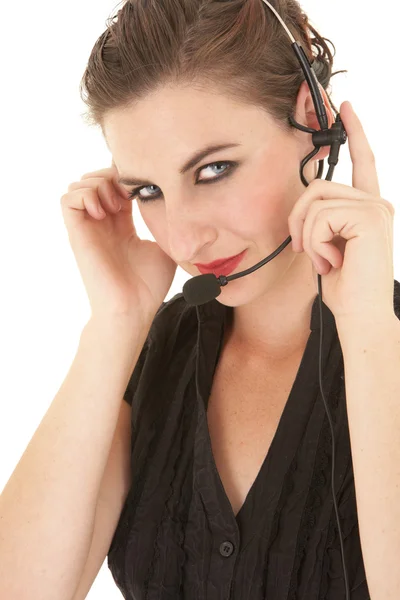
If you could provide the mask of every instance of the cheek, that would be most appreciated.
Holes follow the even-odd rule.
[[[266,232],[277,233],[278,236],[288,231],[288,209],[286,200],[287,196],[287,190],[282,184],[282,179],[278,182],[271,177],[266,184],[266,177],[256,182],[253,181],[247,193],[234,201],[231,214],[233,229],[240,229],[241,234],[244,237],[250,238],[259,233],[264,236]]]
[[[170,250],[168,244],[168,237],[163,216],[163,215],[160,211],[154,210],[154,207],[146,208],[143,211],[138,204],[140,214],[146,226],[154,239],[164,252],[170,255]]]

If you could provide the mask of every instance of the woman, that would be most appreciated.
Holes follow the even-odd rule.
[[[89,123],[100,126],[113,157],[112,168],[84,175],[62,199],[63,216],[92,307],[92,321],[85,329],[75,364],[3,494],[0,551],[4,597],[54,597],[83,600],[107,553],[109,568],[124,597],[131,600],[186,599],[345,599],[342,557],[331,488],[332,437],[318,379],[320,320],[316,282],[317,273],[323,274],[323,386],[332,417],[336,447],[334,480],[351,599],[388,598],[396,585],[396,518],[400,452],[395,425],[400,415],[391,395],[398,387],[400,287],[396,280],[393,291],[391,230],[392,206],[380,197],[379,188],[362,128],[347,103],[342,112],[354,164],[353,188],[317,181],[305,190],[298,173],[300,162],[313,148],[310,136],[291,127],[287,117],[319,130],[308,86],[283,28],[261,0],[201,2],[197,0],[126,1],[93,48],[82,82]],[[270,263],[247,276],[229,283],[214,301],[195,307],[187,305],[181,292],[165,302],[178,264],[192,277],[204,272],[209,262],[239,254],[241,259],[226,267],[208,266],[217,275],[244,270],[270,255],[291,233],[293,242]],[[314,65],[321,85],[330,127],[336,117],[328,94],[333,58],[324,40],[309,23],[297,0],[273,0],[274,6],[312,61],[316,47],[319,59]],[[34,561],[27,592],[12,565],[22,564],[21,547],[34,548],[38,538],[49,540]],[[132,219],[130,200],[135,199],[155,242],[138,239]],[[46,519],[35,520],[27,532],[21,525],[39,508],[41,498],[47,498]],[[310,183],[317,175],[317,162],[329,154],[323,147],[304,171]],[[74,526],[46,536],[50,524],[60,527],[68,513]],[[126,390],[117,424],[118,390]],[[386,501],[385,515],[375,519],[381,498]],[[31,498],[25,508],[15,497]],[[16,488],[29,478],[30,487]],[[47,474],[39,479],[38,464]],[[45,561],[49,575],[41,576]]]
[[[217,300],[196,308],[187,306],[181,293],[160,307],[124,397],[132,407],[132,484],[107,559],[116,582],[126,598],[316,598],[344,598],[343,568],[330,484],[332,453],[329,426],[318,385],[319,316],[316,300],[316,272],[327,274],[331,266],[321,255],[293,251],[291,245],[265,267],[222,288]],[[128,2],[95,46],[83,80],[91,123],[100,124],[124,191],[137,202],[144,221],[163,252],[193,277],[206,271],[198,265],[241,254],[241,261],[229,266],[235,272],[253,266],[278,247],[289,234],[288,219],[304,189],[299,176],[299,163],[313,148],[310,136],[288,126],[288,116],[293,114],[299,123],[319,129],[310,92],[283,28],[261,1],[191,2]],[[324,387],[333,416],[337,446],[335,484],[352,598],[370,598],[360,543],[344,385],[343,355],[333,313],[324,305]],[[273,4],[312,60],[314,44],[320,57],[318,71],[330,127],[335,119],[327,92],[333,59],[326,43],[310,25],[296,0],[280,1]],[[216,145],[231,146],[205,154],[184,170],[183,163],[199,150]],[[307,181],[315,179],[318,161],[328,155],[329,148],[323,148],[308,166]],[[216,275],[230,271],[210,266]]]

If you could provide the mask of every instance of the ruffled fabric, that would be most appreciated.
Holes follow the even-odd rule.
[[[207,421],[207,405],[220,352],[229,309],[216,301],[197,307],[189,307],[180,293],[160,306],[126,390],[125,399],[132,407],[131,486],[108,553],[108,566],[124,598],[131,600],[346,600],[340,542],[331,488],[332,458],[332,435],[319,385],[318,370],[320,320],[318,295],[312,306],[309,338],[296,378],[268,453],[239,513],[235,516],[218,474],[212,451]],[[333,315],[323,303],[323,388],[331,415],[336,445],[334,483],[342,533],[346,565],[352,600],[370,600],[360,542],[349,431],[345,397],[343,358]],[[394,306],[400,319],[400,284],[394,281]]]

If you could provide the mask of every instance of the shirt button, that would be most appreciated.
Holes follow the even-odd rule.
[[[234,551],[234,547],[232,543],[228,541],[224,541],[220,546],[219,551],[220,549],[220,554],[225,557],[229,557],[233,552]]]

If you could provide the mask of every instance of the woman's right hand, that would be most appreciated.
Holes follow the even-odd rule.
[[[68,192],[61,197],[61,204],[64,222],[67,228],[70,243],[88,295],[92,310],[92,317],[99,316],[130,315],[149,320],[153,318],[169,290],[175,274],[177,265],[154,241],[142,240],[137,235],[132,216],[132,205],[127,192],[118,183],[118,172],[113,162],[111,167],[83,175],[80,181],[69,185]],[[98,212],[101,207],[107,215],[101,216]]]

